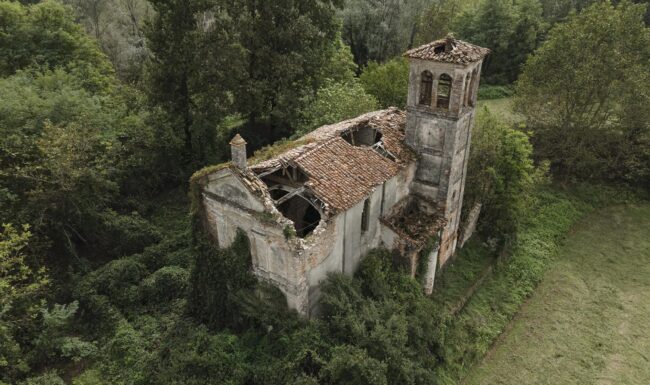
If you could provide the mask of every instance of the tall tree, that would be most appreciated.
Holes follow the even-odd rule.
[[[516,22],[513,29],[512,43],[510,45],[509,67],[505,69],[508,81],[515,81],[527,59],[541,43],[547,28],[546,24],[542,16],[542,7],[539,0],[518,0],[516,7]]]
[[[145,166],[153,155],[156,143],[165,139],[152,138],[153,134],[142,121],[142,117],[127,108],[120,99],[94,94],[83,88],[82,81],[61,70],[43,73],[22,72],[0,81],[0,209],[4,221],[30,224],[33,234],[30,251],[38,250],[40,258],[63,265],[79,257],[111,254],[131,242],[126,238],[138,237],[138,233],[132,225],[143,222],[131,214],[123,217],[114,211],[124,207],[124,200],[119,197],[122,177],[152,175],[152,168]],[[89,244],[97,246],[92,255],[83,255],[79,251]],[[138,180],[140,185],[148,183],[141,176]],[[120,238],[120,243],[114,244],[114,238]]]
[[[178,136],[183,138],[185,150],[185,162],[191,164],[195,167],[214,160],[220,156],[214,153],[216,129],[222,118],[231,111],[232,101],[231,93],[236,77],[233,71],[241,68],[241,52],[236,36],[232,20],[226,13],[219,1],[203,0],[151,0],[157,16],[146,26],[146,34],[151,52],[151,59],[147,66],[148,91],[151,102],[161,107],[168,115],[169,119],[179,132]]]
[[[341,16],[343,20],[343,39],[351,46],[357,65],[364,66],[370,61],[385,61],[400,54],[414,44],[420,27],[420,18],[430,0],[348,0]]]
[[[578,14],[572,14],[566,23],[558,24],[552,29],[546,42],[528,61],[518,83],[515,106],[526,118],[527,127],[532,131],[537,157],[550,160],[552,168],[559,175],[584,178],[622,179],[639,184],[647,183],[650,179],[650,111],[647,107],[650,102],[650,30],[644,23],[645,5],[636,5],[624,0],[616,7],[609,3],[594,4]]]
[[[477,8],[465,10],[454,22],[455,28],[460,37],[478,45],[490,48],[492,52],[485,61],[483,67],[484,78],[488,83],[501,84],[511,83],[516,80],[521,66],[529,54],[533,52],[539,43],[544,30],[544,25],[541,15],[541,7],[538,0],[518,0],[514,3],[507,0],[483,0]]]
[[[153,16],[150,3],[146,0],[62,0],[65,4],[70,4],[75,10],[78,19],[90,35],[95,37],[104,52],[110,59],[119,77],[123,80],[134,83],[140,82],[142,75],[143,63],[147,55],[145,40],[142,28],[145,22]]]
[[[0,24],[2,28],[0,35],[0,76],[10,76],[19,70],[29,68],[50,69],[61,67],[78,74],[86,87],[95,90],[104,89],[111,83],[112,67],[91,37],[87,35],[79,25],[75,23],[72,10],[53,0],[47,0],[39,4],[24,6],[16,2],[0,2]]]
[[[277,0],[271,1],[249,0],[238,0],[232,2],[231,14],[235,17],[242,44],[246,51],[244,74],[237,90],[236,97],[239,110],[247,119],[251,128],[256,129],[266,126],[272,128],[271,135],[286,134],[286,127],[296,123],[305,96],[313,94],[319,87],[323,68],[336,50],[337,33],[339,29],[335,14],[336,7],[341,6],[341,0]]]
[[[463,206],[463,215],[466,216],[476,203],[481,203],[481,230],[488,230],[492,234],[497,234],[502,240],[510,237],[516,230],[516,225],[523,214],[536,178],[536,172],[532,158],[533,149],[528,136],[499,119],[486,108],[478,112],[477,122],[472,131],[472,143],[468,166],[466,188]]]
[[[407,100],[409,69],[409,63],[405,58],[399,57],[382,64],[379,64],[375,62],[371,62],[360,76],[360,80],[365,90],[376,98],[382,108],[394,107],[405,108]]]
[[[30,369],[25,354],[28,337],[35,325],[39,310],[44,304],[44,296],[49,282],[44,269],[34,269],[27,261],[27,257],[24,252],[28,245],[31,235],[28,226],[24,226],[21,232],[8,224],[3,224],[0,230],[0,310],[0,373],[0,381],[10,383]]]
[[[416,39],[418,44],[425,44],[431,41],[445,36],[451,30],[451,26],[454,19],[458,15],[461,10],[461,1],[457,0],[433,0],[426,10],[422,14],[419,21],[419,26]]]

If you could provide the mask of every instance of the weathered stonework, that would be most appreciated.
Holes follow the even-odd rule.
[[[289,306],[308,316],[317,313],[321,283],[331,271],[352,275],[357,270],[363,255],[373,248],[383,246],[400,254],[414,275],[422,275],[425,293],[431,293],[437,266],[443,266],[456,249],[459,225],[481,62],[488,50],[448,37],[408,52],[411,63],[407,109],[405,113],[394,108],[370,113],[347,121],[317,129],[283,152],[260,161],[246,159],[245,142],[239,135],[231,141],[232,165],[211,171],[202,187],[203,208],[209,233],[225,248],[232,243],[239,228],[250,238],[253,272],[258,278],[274,284],[286,295]],[[422,258],[426,258],[426,272],[416,272]]]

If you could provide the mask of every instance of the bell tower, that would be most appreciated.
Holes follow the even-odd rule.
[[[474,124],[476,102],[481,68],[483,59],[491,51],[460,40],[449,35],[445,38],[405,52],[405,56],[409,59],[410,66],[407,108],[406,143],[419,155],[418,165],[412,188],[413,194],[424,200],[435,204],[446,220],[446,224],[442,232],[438,256],[439,266],[443,266],[454,252],[456,247],[470,145],[472,124]]]

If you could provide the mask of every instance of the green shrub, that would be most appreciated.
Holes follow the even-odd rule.
[[[20,385],[64,385],[66,384],[56,371],[50,371],[35,377],[31,377],[20,383]]]
[[[513,96],[514,90],[512,86],[506,85],[480,85],[478,92],[478,100],[487,100],[505,98]]]
[[[251,260],[249,240],[243,231],[238,231],[235,241],[229,248],[220,249],[209,240],[207,235],[200,233],[195,233],[195,244],[193,252],[195,253],[194,263],[191,270],[188,306],[190,313],[197,319],[213,327],[236,326],[240,323],[234,296],[239,290],[253,288],[255,280],[251,273]]]
[[[376,110],[378,106],[377,98],[367,93],[357,79],[343,83],[327,82],[318,90],[313,100],[309,100],[306,107],[302,112],[304,122],[301,129],[296,132],[297,137],[303,135],[318,127],[328,124],[333,124],[348,119],[356,117],[370,111]]]
[[[249,370],[244,353],[237,336],[225,332],[213,334],[208,331],[206,327],[186,323],[178,325],[176,329],[171,331],[162,342],[163,346],[158,351],[159,356],[153,361],[153,365],[148,368],[148,377],[145,383],[154,384],[179,384],[194,385],[229,384],[233,385],[246,384],[247,375]]]
[[[102,223],[100,231],[102,236],[98,238],[96,243],[98,248],[111,251],[105,253],[111,258],[117,258],[129,255],[143,251],[146,247],[155,243],[161,239],[161,235],[157,228],[148,221],[141,217],[137,212],[133,212],[128,215],[120,215],[112,210],[108,210],[100,215]]]
[[[166,237],[161,241],[148,247],[141,253],[133,256],[137,261],[145,265],[149,271],[154,271],[166,266],[177,266],[189,269],[192,258],[191,241],[191,236],[186,230],[173,236]]]
[[[138,303],[139,299],[138,288],[139,283],[147,274],[146,266],[131,257],[114,260],[108,263],[102,267],[90,273],[80,282],[76,292],[82,303],[90,299],[95,295],[101,295],[110,299],[110,303],[121,308],[128,308]]]
[[[150,275],[141,282],[140,287],[140,291],[143,299],[149,303],[156,303],[160,301],[169,301],[175,298],[185,297],[187,293],[187,289],[189,285],[189,270],[176,266],[165,266]]]
[[[351,385],[387,385],[386,374],[387,368],[385,363],[368,356],[367,352],[354,346],[344,345],[333,349],[331,360],[325,366],[323,370],[323,374],[327,382],[332,384]]]
[[[384,64],[373,62],[369,63],[360,76],[361,82],[367,93],[375,97],[382,108],[394,107],[405,108],[407,100],[409,69],[408,61],[404,58],[399,57],[391,60]]]
[[[62,305],[56,304],[50,309],[45,308],[41,310],[42,316],[42,324],[40,329],[40,333],[32,343],[34,348],[30,353],[31,359],[41,364],[57,362],[63,362],[70,360],[77,362],[83,359],[91,358],[96,352],[96,346],[92,343],[85,341],[78,337],[72,335],[72,324],[73,318],[78,309],[78,302],[75,301],[67,305]]]
[[[385,374],[372,380],[378,383],[423,384],[434,384],[434,375],[432,371],[436,361],[437,342],[441,336],[439,327],[442,323],[432,302],[425,296],[419,283],[407,274],[394,268],[391,254],[385,250],[374,250],[365,257],[355,279],[339,274],[331,275],[321,288],[323,294],[321,299],[322,313],[326,335],[338,345],[342,343],[350,345],[354,357],[367,356],[369,360],[385,363]],[[337,370],[351,370],[354,378],[361,375],[364,369],[351,361],[352,367],[347,367],[341,362],[336,364]],[[352,354],[348,349],[340,346],[334,348],[334,353],[343,348],[346,355]],[[324,372],[325,377],[331,376],[331,368],[326,368]],[[368,381],[362,376],[356,380]],[[335,377],[339,381],[343,381],[339,377]]]

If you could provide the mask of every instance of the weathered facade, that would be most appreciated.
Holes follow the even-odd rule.
[[[272,155],[263,153],[247,160],[244,140],[239,135],[232,140],[232,164],[209,173],[202,184],[202,205],[209,230],[222,248],[231,244],[239,228],[250,238],[253,269],[256,276],[277,286],[285,293],[289,306],[306,315],[314,313],[320,296],[319,285],[329,272],[355,273],[365,252],[380,246],[395,250],[408,262],[414,275],[418,266],[428,266],[425,275],[425,292],[431,293],[436,268],[445,264],[456,248],[471,134],[481,63],[488,50],[449,37],[407,52],[411,64],[407,107],[406,112],[393,108],[366,114],[354,119],[322,127],[290,144],[283,143],[284,150]],[[428,258],[428,264],[418,264],[419,258]]]

